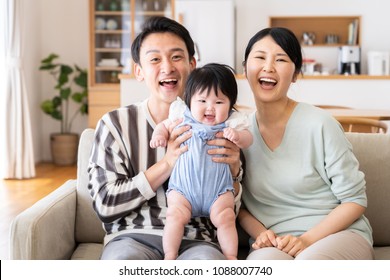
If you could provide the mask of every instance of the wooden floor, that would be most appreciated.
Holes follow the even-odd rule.
[[[36,166],[36,177],[32,179],[18,180],[0,180],[0,259],[3,260],[9,259],[9,231],[10,225],[14,217],[19,213],[33,204],[41,198],[45,196],[63,184],[67,180],[76,178],[77,166],[72,166],[62,167],[56,166],[50,163],[41,163]]]

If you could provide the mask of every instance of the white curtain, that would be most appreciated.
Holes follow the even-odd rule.
[[[1,0],[0,17],[2,24],[0,31],[3,42],[3,47],[0,54],[2,58],[1,66],[3,69],[1,74],[0,87],[4,107],[1,111],[1,133],[2,141],[0,142],[2,146],[0,159],[2,162],[0,171],[2,178],[15,179],[21,179],[35,177],[35,168],[31,127],[28,103],[28,92],[24,80],[22,55],[23,25],[23,0]]]

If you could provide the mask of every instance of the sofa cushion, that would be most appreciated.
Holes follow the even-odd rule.
[[[90,196],[88,189],[89,176],[87,171],[90,153],[92,148],[94,133],[94,129],[85,129],[80,138],[78,151],[77,188],[77,202],[76,225],[75,237],[77,242],[81,242],[102,243],[105,233],[102,226],[102,223],[93,209],[92,204],[92,199]]]
[[[368,206],[366,210],[365,215],[369,220],[373,230],[374,246],[390,246],[390,240],[390,167],[390,134],[346,133],[347,137],[353,146],[353,151],[359,161],[361,171],[365,173],[366,185],[366,189],[368,200]]]
[[[99,243],[83,243],[78,245],[71,257],[72,260],[99,260],[101,256],[101,254],[103,250],[103,244]]]

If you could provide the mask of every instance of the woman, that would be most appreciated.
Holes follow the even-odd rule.
[[[299,41],[290,30],[283,28],[268,28],[260,31],[251,38],[245,52],[244,71],[253,93],[257,109],[250,117],[251,129],[254,139],[253,145],[244,151],[246,162],[246,173],[243,186],[243,200],[245,208],[240,211],[239,218],[240,224],[249,234],[253,243],[248,259],[373,259],[372,238],[372,231],[368,221],[363,215],[367,204],[364,175],[358,168],[358,163],[339,123],[325,111],[305,103],[299,103],[291,99],[287,95],[290,84],[295,82],[302,66],[302,56]]]

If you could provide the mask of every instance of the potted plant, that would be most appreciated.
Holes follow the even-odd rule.
[[[50,141],[53,162],[58,165],[71,165],[76,163],[78,142],[78,134],[71,132],[73,122],[79,114],[84,115],[88,113],[88,101],[87,70],[82,69],[76,65],[72,66],[56,61],[60,57],[56,54],[51,54],[42,60],[39,70],[46,71],[53,77],[56,82],[55,88],[56,94],[52,99],[44,100],[40,106],[44,113],[49,115],[56,120],[60,121],[60,132],[50,134]],[[74,101],[78,106],[76,111],[70,116],[70,101]]]

